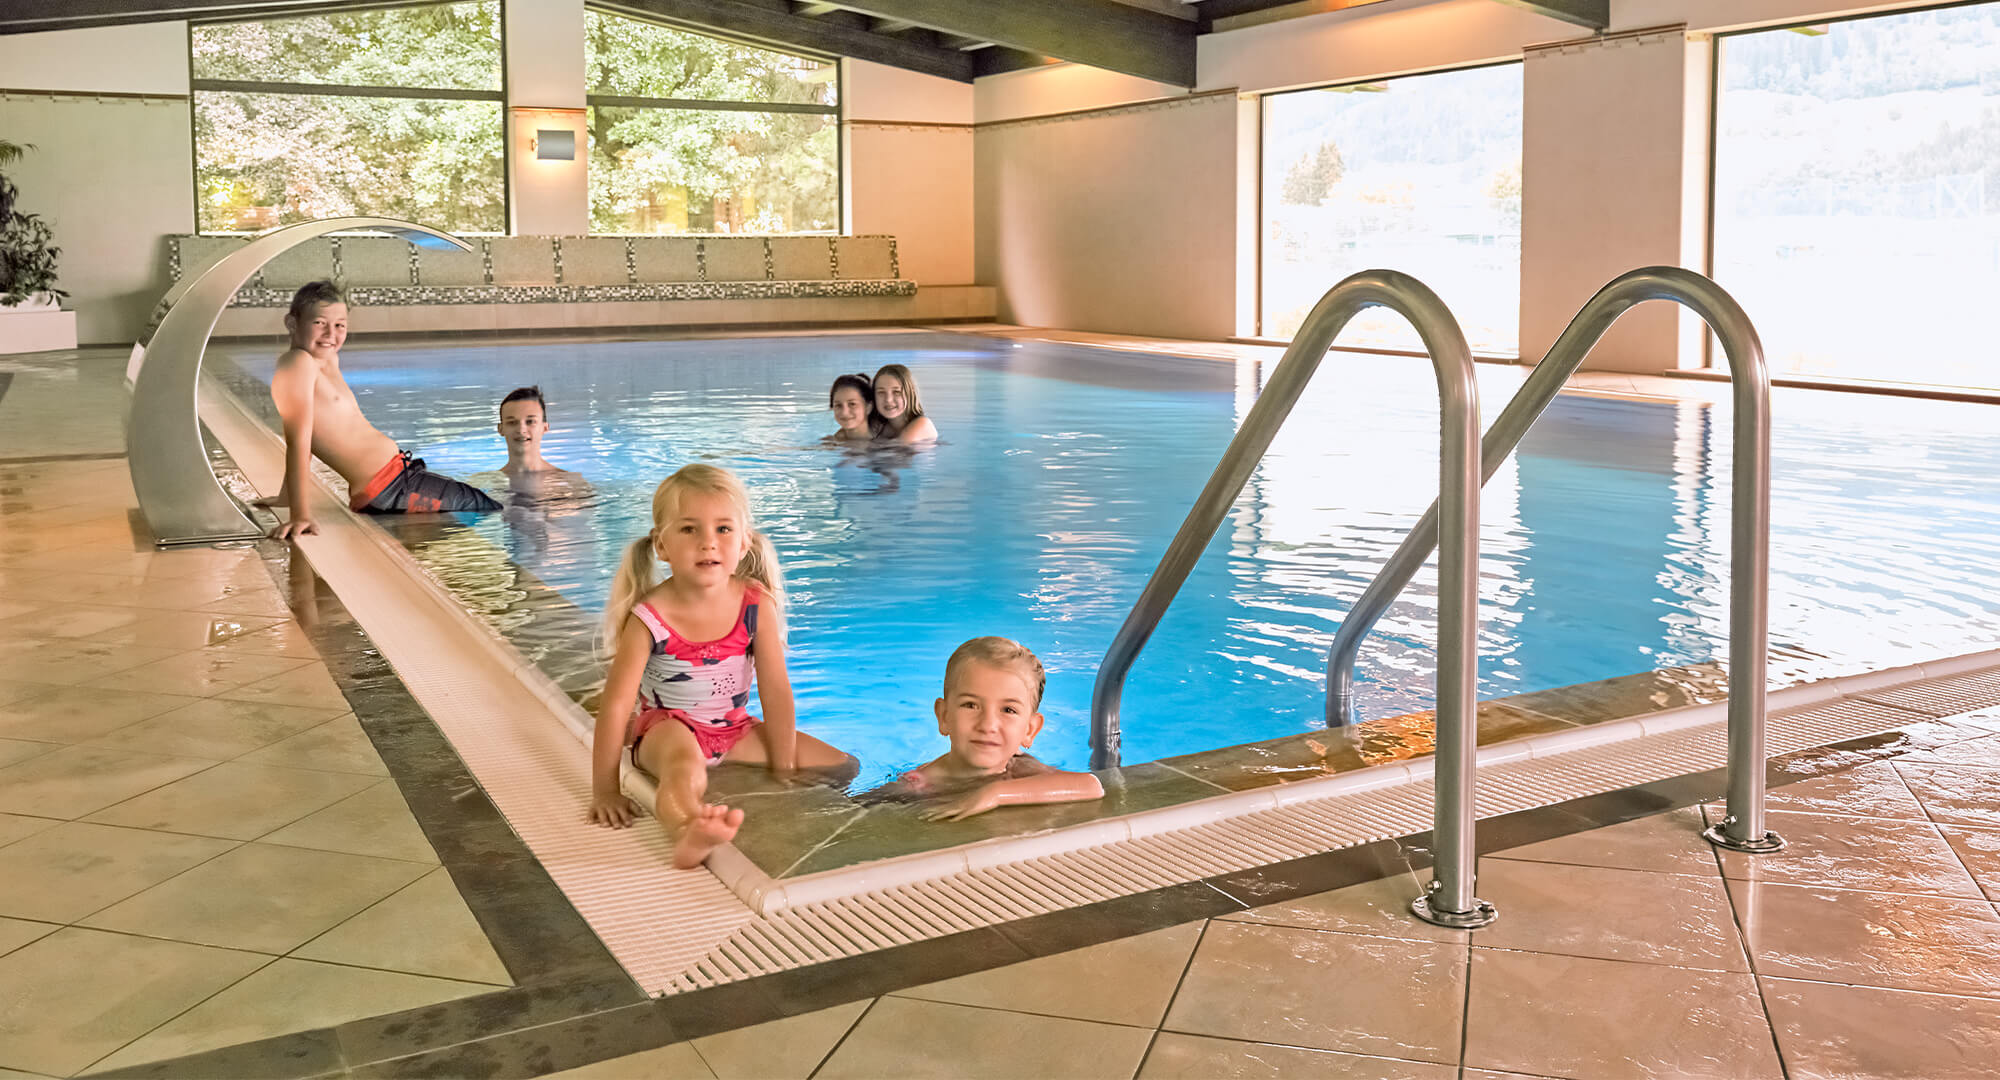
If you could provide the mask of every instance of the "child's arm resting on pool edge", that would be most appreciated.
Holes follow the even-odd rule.
[[[994,780],[940,806],[925,811],[919,816],[928,821],[962,820],[1005,805],[1031,805],[1093,800],[1103,797],[1104,790],[1097,776],[1087,772],[1067,772],[1042,766],[1043,770],[1027,775]]]
[[[758,733],[765,743],[770,774],[781,780],[787,780],[795,774],[798,760],[795,704],[785,656],[785,625],[782,612],[767,594],[760,610],[760,623],[751,645],[757,694],[762,713]]]
[[[269,535],[277,539],[316,533],[317,527],[311,514],[308,490],[312,453],[314,391],[317,372],[310,357],[295,350],[280,360],[271,383],[272,396],[282,418],[286,447],[283,485],[277,499],[264,501],[266,506],[282,503],[289,507],[289,520],[278,525]]]
[[[636,617],[628,617],[619,635],[599,703],[591,753],[592,785],[590,819],[593,823],[619,828],[629,826],[638,813],[636,805],[625,796],[620,785],[620,759],[624,751],[625,736],[637,698],[639,685],[652,644],[650,632]]]

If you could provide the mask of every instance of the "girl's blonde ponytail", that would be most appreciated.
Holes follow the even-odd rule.
[[[782,612],[785,606],[785,588],[774,545],[762,531],[752,531],[746,552],[738,566],[737,574],[757,583],[773,605]]]
[[[653,537],[651,533],[628,545],[615,576],[605,611],[602,629],[602,648],[605,656],[614,653],[625,623],[638,603],[658,582],[654,553]]]

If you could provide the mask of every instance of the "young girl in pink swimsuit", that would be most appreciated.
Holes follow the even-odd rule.
[[[613,583],[604,630],[612,655],[594,734],[592,822],[613,827],[629,826],[637,810],[619,787],[620,757],[629,745],[636,764],[657,779],[656,814],[674,836],[674,866],[691,869],[737,833],[744,812],[704,801],[708,766],[724,761],[766,765],[774,776],[787,780],[798,768],[832,768],[846,763],[847,755],[795,728],[794,704],[784,656],[783,589],[774,549],[753,526],[747,494],[739,481],[722,469],[697,463],[682,468],[659,485],[653,499],[653,530],[630,546]],[[746,710],[753,683],[764,714],[762,723]],[[659,581],[654,560],[664,562],[671,575]]]

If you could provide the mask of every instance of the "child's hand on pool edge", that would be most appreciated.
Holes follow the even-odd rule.
[[[638,806],[620,791],[593,794],[589,815],[593,824],[615,828],[627,828],[639,814]]]
[[[958,821],[990,811],[1000,805],[1001,782],[985,783],[965,794],[936,807],[922,811],[920,817],[926,821]]]

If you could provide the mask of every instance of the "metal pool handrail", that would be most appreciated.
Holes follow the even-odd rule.
[[[1482,483],[1493,475],[1612,324],[1629,309],[1650,299],[1675,301],[1698,314],[1717,334],[1730,364],[1734,410],[1734,486],[1732,510],[1728,816],[1705,834],[1717,845],[1753,853],[1778,850],[1784,842],[1764,829],[1764,737],[1769,515],[1769,380],[1760,339],[1748,316],[1729,294],[1709,278],[1679,267],[1648,267],[1626,273],[1602,288],[1581,310],[1492,425],[1481,444]],[[1327,725],[1351,724],[1355,702],[1353,675],[1358,647],[1439,541],[1439,504],[1432,504],[1341,624],[1328,653]]]
[[[1359,311],[1379,305],[1402,314],[1417,330],[1434,364],[1441,403],[1440,497],[1443,543],[1440,571],[1434,881],[1412,907],[1420,917],[1448,926],[1481,926],[1495,918],[1492,907],[1474,897],[1473,793],[1479,471],[1478,396],[1469,349],[1458,323],[1436,294],[1416,279],[1394,271],[1370,270],[1350,276],[1328,291],[1308,315],[1202,491],[1112,643],[1098,673],[1092,701],[1092,767],[1115,767],[1120,757],[1119,710],[1124,682],[1132,665],[1327,352],[1337,334]]]

